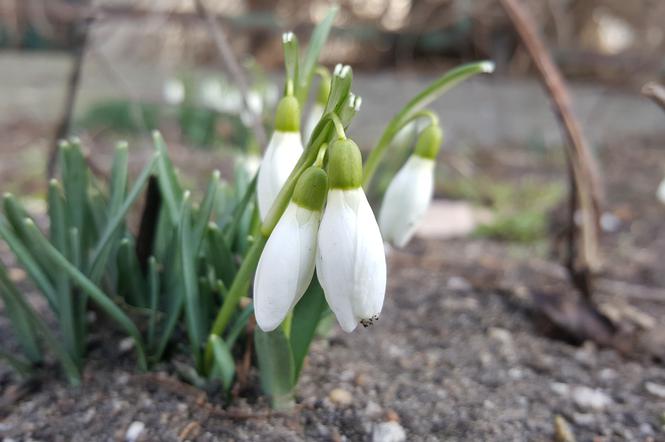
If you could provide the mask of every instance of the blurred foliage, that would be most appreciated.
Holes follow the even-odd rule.
[[[560,183],[539,181],[532,179],[527,179],[518,183],[512,182],[498,182],[483,178],[475,179],[462,178],[457,180],[446,181],[442,190],[449,197],[467,200],[479,205],[488,206],[493,209],[494,215],[492,221],[481,225],[474,231],[476,236],[516,242],[531,243],[546,238],[548,234],[549,213],[561,200],[565,194],[565,187]]]

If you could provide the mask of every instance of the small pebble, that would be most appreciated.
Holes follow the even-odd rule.
[[[604,409],[612,403],[612,399],[606,394],[600,390],[591,388],[584,386],[578,386],[573,389],[572,394],[574,402],[581,408],[586,409],[590,409],[596,411],[600,411]]]
[[[646,381],[645,386],[646,391],[653,395],[658,397],[661,398],[665,398],[665,385],[655,383],[651,382],[647,382]]]
[[[406,440],[406,433],[402,426],[397,422],[392,421],[388,422],[385,422],[375,425],[372,432],[372,442],[402,442]]]
[[[567,421],[561,415],[556,415],[554,422],[555,432],[554,436],[555,442],[577,442],[571,428]]]
[[[145,428],[145,424],[140,421],[133,421],[129,426],[125,434],[125,438],[126,442],[136,442],[143,432]]]
[[[339,388],[334,388],[329,394],[329,399],[335,404],[339,406],[347,406],[351,405],[353,401],[353,397],[351,393],[343,389]]]

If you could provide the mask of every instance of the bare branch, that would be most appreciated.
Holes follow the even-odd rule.
[[[591,276],[600,266],[599,247],[599,225],[601,192],[597,167],[579,123],[573,114],[571,100],[563,78],[535,28],[533,19],[518,0],[500,0],[541,76],[542,81],[552,102],[556,114],[568,140],[566,144],[566,154],[571,186],[570,234],[568,244],[569,254],[567,265],[572,281],[586,298],[591,298]],[[582,218],[581,229],[577,226],[575,215],[579,208]]]
[[[643,95],[651,99],[665,111],[665,88],[659,84],[655,82],[649,82],[644,85],[641,91]]]
[[[243,103],[245,110],[250,116],[251,124],[254,135],[259,144],[265,146],[267,141],[267,137],[259,115],[254,112],[249,104],[249,87],[246,74],[238,62],[219,22],[209,13],[202,0],[196,0],[197,12],[205,22],[211,37],[212,38],[221,58],[237,85],[240,89],[243,97]]]

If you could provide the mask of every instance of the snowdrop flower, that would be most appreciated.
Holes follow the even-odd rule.
[[[657,189],[657,197],[660,202],[665,204],[665,179],[663,180],[662,180]]]
[[[295,97],[291,96],[283,97],[277,107],[275,122],[275,130],[263,157],[258,174],[257,195],[260,217],[264,221],[272,205],[285,182],[292,171],[303,151],[299,120],[300,120],[299,106]]]
[[[359,322],[366,326],[378,319],[383,303],[386,285],[386,261],[382,237],[373,213],[361,186],[362,180],[362,163],[360,151],[352,140],[339,140],[332,143],[329,149],[328,169],[329,177],[329,188],[326,206],[319,230],[316,270],[327,301],[341,326],[347,332],[353,331]]]
[[[385,194],[379,217],[379,222],[383,236],[387,241],[400,248],[406,245],[414,233],[420,221],[426,213],[432,199],[434,187],[434,175],[435,161],[442,139],[442,132],[438,125],[429,125],[420,135],[414,152],[410,157],[391,182]]]
[[[316,126],[323,115],[330,91],[331,85],[330,79],[322,78],[319,87],[316,99],[305,123],[304,132],[304,139],[307,144]]]
[[[258,326],[266,332],[276,329],[301,298],[309,285],[314,275],[317,234],[321,217],[321,212],[327,189],[327,175],[320,167],[310,167],[301,176],[296,185],[292,199],[269,238],[258,263],[254,284],[254,296],[255,314]]]
[[[164,99],[168,104],[173,105],[177,105],[183,102],[185,97],[185,87],[182,81],[176,78],[171,78],[173,79],[168,79],[164,85],[163,91],[163,95]]]

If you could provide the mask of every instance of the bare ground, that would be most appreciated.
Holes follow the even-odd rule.
[[[591,344],[575,346],[551,339],[524,294],[547,287],[549,291],[571,290],[558,266],[529,247],[481,239],[438,241],[418,239],[404,251],[391,253],[389,285],[384,313],[376,325],[347,335],[335,328],[332,334],[315,342],[299,385],[295,411],[285,414],[271,413],[264,399],[249,390],[229,408],[224,408],[216,394],[199,391],[178,379],[172,365],[165,365],[156,373],[136,373],[131,355],[100,344],[109,337],[95,336],[82,388],[70,388],[49,368],[41,381],[22,387],[6,367],[0,367],[0,384],[3,394],[0,434],[7,440],[58,440],[89,441],[123,440],[133,421],[146,425],[138,440],[245,440],[268,441],[316,440],[391,440],[379,436],[406,434],[406,440],[513,441],[553,440],[557,414],[565,419],[578,441],[664,440],[665,368],[651,359],[627,359],[611,349],[601,349]],[[662,220],[665,210],[653,197],[661,177],[662,143],[652,139],[617,140],[602,151],[610,212],[620,221],[618,230],[606,235],[607,269],[599,284],[598,301],[621,314],[633,315],[636,328],[657,329],[664,321],[665,285],[661,261],[665,248]],[[501,150],[501,154],[484,152],[476,158],[477,164],[495,164],[484,171],[489,177],[523,179],[530,175],[558,177],[551,162],[538,154],[515,150]],[[6,322],[0,322],[0,337],[9,337]],[[33,390],[12,402],[20,387]]]

